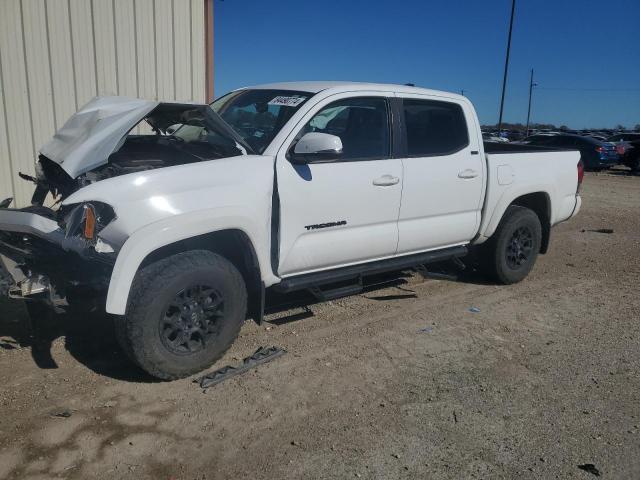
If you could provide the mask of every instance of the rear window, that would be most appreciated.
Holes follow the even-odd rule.
[[[582,136],[584,137],[573,137],[573,144],[575,145],[592,146],[592,145],[596,146],[601,144],[602,142],[599,140],[592,137],[586,137]]]
[[[568,146],[575,145],[576,141],[575,137],[570,137],[561,135],[557,135],[557,136],[550,137],[549,141],[547,143],[551,145],[560,146]]]
[[[468,146],[469,142],[468,132],[464,114],[460,105],[454,103],[428,100],[403,99],[403,104],[407,138],[407,154],[412,157],[450,155]]]

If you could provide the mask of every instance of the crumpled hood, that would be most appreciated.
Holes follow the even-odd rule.
[[[65,123],[55,134],[52,139],[41,148],[40,153],[49,159],[57,163],[73,178],[102,165],[107,163],[109,156],[119,147],[119,143],[129,131],[161,102],[124,97],[110,96],[96,97],[86,104]]]

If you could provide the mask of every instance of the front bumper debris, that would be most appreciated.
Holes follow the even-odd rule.
[[[195,381],[199,383],[201,388],[205,389],[217,385],[223,381],[246,372],[252,368],[271,361],[285,354],[287,351],[279,347],[271,346],[273,347],[259,347],[251,356],[244,358],[242,364],[236,367],[232,366],[227,366],[203,376]]]
[[[37,275],[37,276],[26,278],[18,284],[17,284],[9,290],[9,297],[14,298],[22,298],[31,297],[37,295],[44,294],[50,291],[50,285],[48,279],[42,275]]]
[[[68,237],[55,220],[36,213],[11,209],[0,209],[0,294],[14,298],[43,300],[54,305],[64,305],[67,292],[88,287],[95,291],[106,288],[116,257],[116,252],[101,245],[96,252],[96,246],[80,237]]]
[[[60,240],[60,236],[65,237],[58,225],[54,220],[33,213],[10,209],[0,209],[0,231],[30,234],[36,235],[54,242]]]

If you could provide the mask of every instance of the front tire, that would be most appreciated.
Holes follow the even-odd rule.
[[[205,250],[195,250],[170,256],[144,267],[136,276],[131,291],[126,316],[116,319],[116,334],[123,349],[133,361],[152,376],[165,380],[172,380],[186,377],[206,369],[222,356],[235,340],[246,317],[247,295],[245,283],[241,274],[232,263],[220,255]]]
[[[536,261],[541,246],[542,230],[539,218],[533,211],[527,208],[513,205],[508,207],[496,231],[483,248],[482,257],[486,273],[497,282],[504,284],[513,284],[521,281],[528,275]]]

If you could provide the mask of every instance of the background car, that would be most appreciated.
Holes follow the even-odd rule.
[[[597,140],[593,138],[571,134],[559,134],[551,136],[537,135],[528,137],[522,142],[528,144],[549,147],[554,147],[579,150],[585,169],[595,171],[604,169],[617,165],[620,161],[620,157],[617,152],[614,144]]]
[[[548,141],[548,139],[559,134],[554,133],[550,133],[541,132],[534,134],[526,137],[517,143],[528,144],[541,145],[543,142]]]
[[[484,141],[495,142],[506,142],[509,141],[505,138],[498,136],[498,134],[491,132],[483,132],[482,135]]]
[[[602,135],[595,133],[587,133],[581,135],[593,138],[599,141],[606,142],[608,141],[606,137]]]
[[[635,172],[640,171],[640,133],[636,132],[626,132],[622,133],[616,134],[608,138],[608,142],[612,143],[616,146],[617,152],[621,157],[621,162]]]

